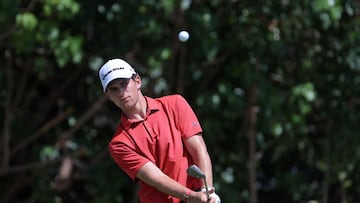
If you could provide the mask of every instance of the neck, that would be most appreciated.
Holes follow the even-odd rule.
[[[145,116],[146,116],[147,104],[145,97],[141,94],[140,93],[138,101],[134,107],[125,111],[123,111],[123,112],[128,119],[138,121],[144,120]]]

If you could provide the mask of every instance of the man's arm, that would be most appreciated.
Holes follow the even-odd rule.
[[[209,187],[213,187],[213,180],[212,165],[210,157],[204,140],[200,133],[198,134],[190,137],[184,141],[185,145],[193,160],[196,165],[204,172],[206,176],[206,180]]]
[[[198,202],[202,202],[206,203],[207,201],[207,197],[205,193],[201,192],[195,192],[187,188],[166,175],[156,166],[151,162],[148,162],[140,169],[136,176],[137,178],[154,187],[158,190],[164,193],[169,195],[180,199],[186,202],[188,202],[184,195],[188,195],[191,199],[191,202],[194,203]],[[214,200],[209,201],[214,203]]]

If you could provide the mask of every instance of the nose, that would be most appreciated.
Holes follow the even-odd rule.
[[[120,87],[118,88],[117,89],[116,93],[118,97],[123,97],[125,92],[126,88]]]

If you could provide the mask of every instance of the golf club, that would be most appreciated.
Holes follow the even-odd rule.
[[[210,200],[210,196],[209,193],[206,179],[206,175],[195,165],[190,165],[192,166],[188,167],[187,172],[188,175],[195,178],[203,178],[204,180],[205,187],[208,200],[209,198]]]

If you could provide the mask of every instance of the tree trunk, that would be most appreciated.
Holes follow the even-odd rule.
[[[256,86],[252,86],[249,93],[248,100],[247,114],[248,124],[247,133],[248,137],[249,151],[249,166],[248,170],[249,174],[249,186],[250,194],[251,200],[250,198],[251,203],[257,203],[258,201],[256,183],[256,129],[256,120],[258,109],[259,108],[255,105],[256,101],[257,87]]]
[[[326,167],[324,174],[323,189],[323,194],[322,203],[328,203],[328,194],[329,188],[330,170],[330,144],[331,146],[330,139],[330,134],[332,127],[332,123],[333,122],[329,121],[327,127],[326,125],[325,134],[325,144],[324,148],[325,152],[325,158],[324,156]]]

